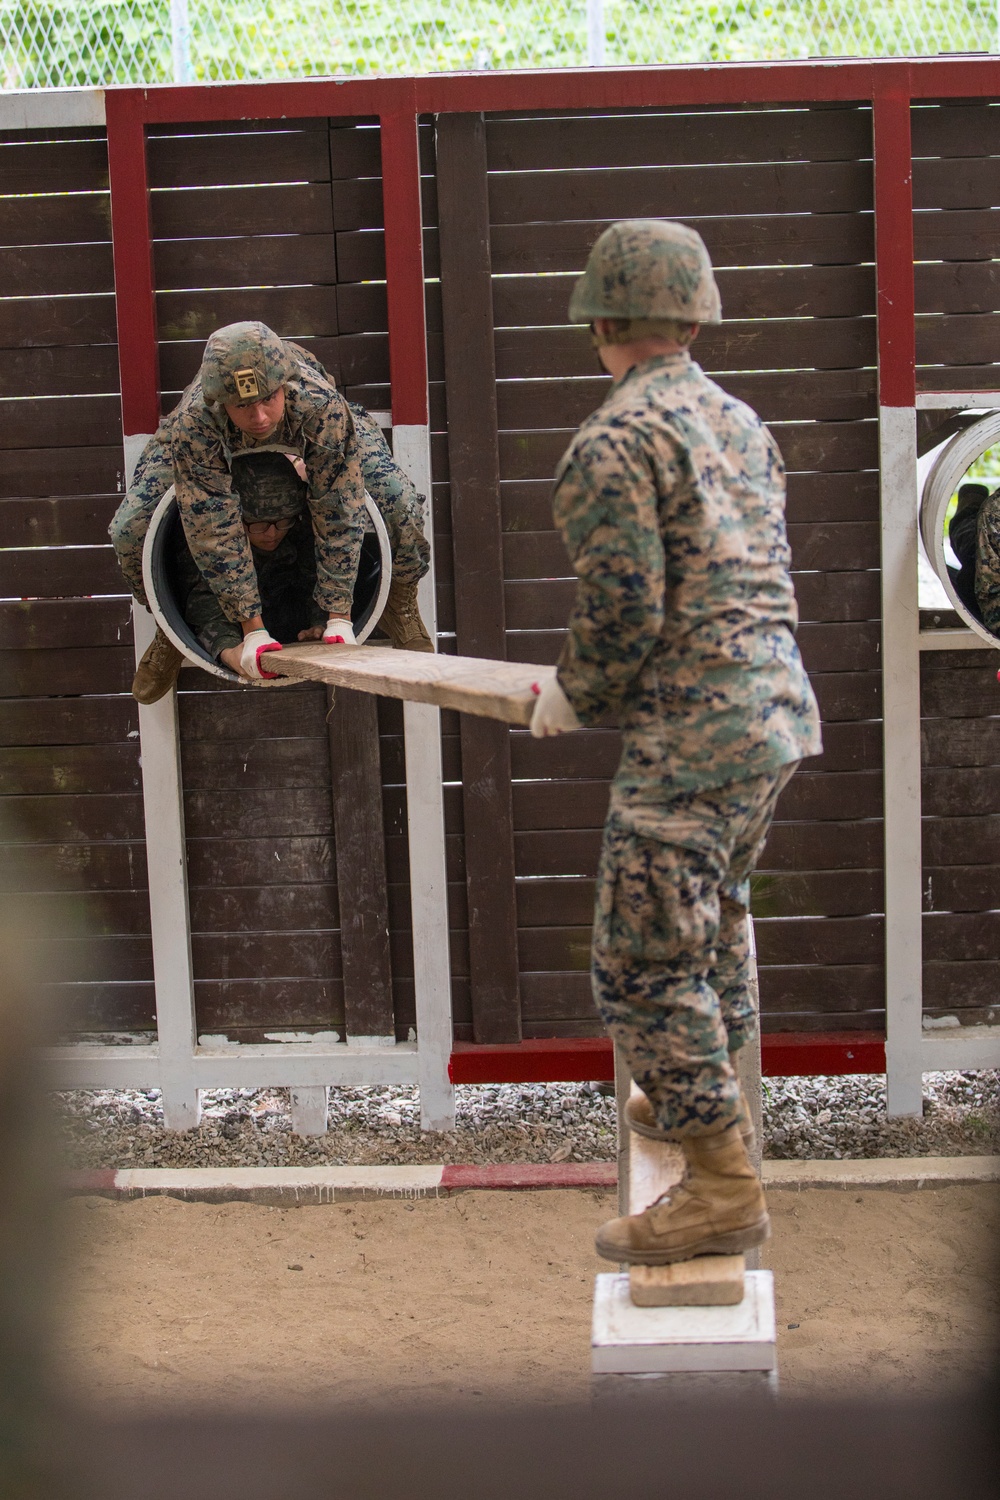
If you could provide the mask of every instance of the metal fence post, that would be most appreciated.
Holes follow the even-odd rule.
[[[191,52],[191,29],[188,0],[170,0],[171,46],[173,81],[178,84],[186,84],[192,81]]]

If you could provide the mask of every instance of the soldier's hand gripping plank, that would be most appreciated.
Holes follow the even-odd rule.
[[[581,426],[557,471],[553,512],[578,578],[575,605],[555,678],[539,696],[531,731],[542,736],[619,717],[624,746],[612,789],[598,876],[591,976],[596,1003],[642,1094],[627,1110],[633,1129],[682,1144],[686,1179],[642,1213],[612,1220],[597,1235],[597,1252],[609,1260],[652,1265],[753,1247],[770,1233],[766,1205],[741,1134],[748,1126],[731,1058],[758,1026],[748,983],[747,921],[750,876],[767,834],[778,795],[802,758],[821,751],[817,706],[793,636],[797,621],[784,519],[784,469],[775,441],[757,416],[706,377],[688,352],[700,324],[720,322],[721,306],[707,251],[696,232],[662,220],[613,224],[598,240],[570,301],[570,320],[590,323],[601,362],[615,379],[604,405]]]

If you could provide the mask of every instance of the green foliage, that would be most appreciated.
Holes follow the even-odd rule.
[[[585,0],[412,0],[267,0],[253,8],[227,0],[190,0],[191,72],[195,81],[575,66],[587,63]],[[915,55],[944,51],[994,50],[998,45],[995,0],[880,0],[863,7],[840,0],[696,0],[604,0],[607,64],[687,63],[720,60],[765,60],[799,57]],[[125,0],[120,5],[87,0],[0,0],[0,63],[4,88],[171,81],[172,69],[169,0]]]

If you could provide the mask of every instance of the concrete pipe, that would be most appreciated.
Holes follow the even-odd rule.
[[[202,647],[184,617],[176,597],[175,547],[183,538],[181,523],[172,485],[158,504],[149,527],[143,548],[143,575],[146,594],[153,615],[158,625],[190,663],[224,680],[247,686],[282,686],[294,682],[289,678],[266,679],[252,683],[219,663]],[[388,535],[380,511],[366,492],[365,505],[374,530],[365,533],[352,606],[352,621],[357,641],[364,642],[375,627],[383,611],[391,582],[392,562]]]
[[[1000,412],[990,412],[950,439],[942,448],[930,469],[923,485],[920,507],[920,532],[926,553],[947,594],[953,609],[975,633],[995,646],[998,639],[969,612],[958,596],[948,570],[945,552],[945,515],[951,499],[970,466],[1000,440]]]

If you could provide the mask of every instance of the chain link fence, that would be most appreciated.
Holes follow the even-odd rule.
[[[3,89],[121,84],[425,73],[442,71],[857,56],[917,55],[998,51],[998,0],[878,0],[861,7],[853,0],[644,0],[453,0],[268,0],[251,7],[231,0],[124,0],[116,5],[93,0],[0,0],[0,61]]]

